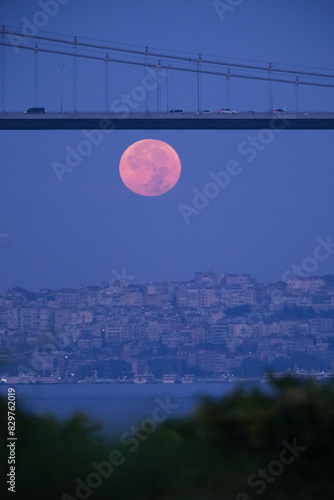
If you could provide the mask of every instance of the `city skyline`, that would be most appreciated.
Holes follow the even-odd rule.
[[[113,268],[110,273],[109,279],[104,279],[100,282],[84,283],[74,283],[67,286],[62,286],[53,288],[43,287],[36,289],[23,287],[17,283],[5,290],[0,291],[1,296],[14,289],[20,289],[35,293],[41,292],[47,290],[60,290],[111,286],[117,282],[127,282],[129,286],[143,286],[147,284],[166,283],[170,282],[181,283],[188,283],[194,281],[196,275],[201,274],[211,274],[219,276],[247,276],[255,283],[265,283],[267,284],[282,283],[287,286],[288,281],[294,280],[298,280],[302,281],[334,276],[334,273],[316,273],[312,274],[308,272],[306,268],[301,265],[294,265],[282,274],[281,279],[264,281],[260,280],[256,277],[246,272],[239,273],[219,271],[211,269],[196,271],[192,277],[185,277],[184,279],[174,276],[168,276],[159,280],[136,281],[136,277],[125,267],[118,269]]]
[[[250,275],[207,272],[197,272],[191,281],[168,281],[137,284],[129,282],[133,277],[121,271],[113,282],[100,285],[33,292],[16,287],[0,295],[0,333],[1,343],[0,370],[4,382],[38,382],[57,383],[107,381],[113,380],[139,383],[174,382],[192,383],[198,380],[234,381],[240,378],[260,378],[268,372],[283,372],[294,370],[301,374],[312,374],[322,378],[331,376],[334,364],[334,275],[287,278],[287,282],[267,283],[256,282]]]

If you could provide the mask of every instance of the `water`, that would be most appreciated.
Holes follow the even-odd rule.
[[[18,408],[40,415],[48,413],[62,419],[72,416],[74,412],[84,412],[94,421],[102,424],[102,432],[114,435],[120,435],[132,426],[140,423],[143,419],[152,417],[153,412],[157,405],[157,398],[164,403],[169,399],[170,403],[178,406],[168,418],[181,418],[191,414],[197,405],[201,396],[209,395],[216,398],[228,394],[235,388],[236,384],[211,383],[211,384],[98,384],[25,384],[13,385],[16,391],[17,403]],[[9,385],[1,385],[0,394],[6,397]]]

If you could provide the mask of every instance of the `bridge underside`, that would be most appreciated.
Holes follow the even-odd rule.
[[[297,130],[334,129],[334,113],[284,114],[280,115],[266,114],[259,114],[245,115],[237,114],[232,116],[185,114],[178,116],[166,114],[130,114],[100,113],[73,113],[34,115],[26,115],[10,113],[1,113],[0,118],[0,130],[80,130],[84,129],[127,130],[235,130],[268,129]]]

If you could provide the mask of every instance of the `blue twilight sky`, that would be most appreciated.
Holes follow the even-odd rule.
[[[84,138],[83,131],[3,131],[0,135],[1,166],[0,179],[0,291],[16,285],[31,289],[97,284],[114,278],[113,270],[134,276],[134,282],[171,278],[191,279],[196,271],[212,269],[217,272],[250,273],[260,280],[279,280],[284,272],[313,254],[318,238],[334,237],[333,212],[334,175],[333,168],[333,131],[284,131],[279,133],[249,162],[250,155],[242,154],[241,144],[262,132],[244,131],[113,131],[70,173],[59,182],[52,167],[53,162],[65,163],[66,147],[75,149]],[[292,69],[297,67],[322,68],[334,74],[334,4],[332,0],[243,0],[220,20],[211,0],[59,0],[59,10],[38,32],[105,41],[118,47],[159,49],[188,57],[215,56],[234,62],[269,63]],[[120,157],[130,144],[146,138],[167,141],[181,158],[182,172],[178,185],[161,197],[143,197],[130,192],[121,181],[118,170]],[[30,50],[6,48],[6,111],[21,111],[34,105],[34,56]],[[40,53],[39,58],[39,105],[51,110],[60,110],[60,68],[63,63],[63,111],[73,110],[72,77],[72,58]],[[104,110],[104,62],[80,60],[78,64],[78,111]],[[192,205],[194,187],[202,192],[211,178],[209,173],[223,171],[230,160],[237,160],[241,170],[215,198],[186,224],[179,209],[180,204]],[[268,91],[266,82],[231,79],[231,108],[238,110],[268,110]],[[197,109],[196,74],[171,71],[168,78],[168,108]],[[44,0],[1,0],[0,23],[21,32],[25,23],[36,21]],[[144,67],[110,63],[109,77],[110,103],[143,82]],[[300,87],[300,111],[334,111],[334,89]],[[226,106],[226,82],[224,78],[206,75],[202,80],[202,108],[217,110]],[[295,90],[293,85],[274,84],[274,107],[295,110]],[[329,255],[328,259],[319,263],[316,274],[333,273],[334,255]],[[161,84],[161,109],[167,110],[167,83],[165,79]],[[156,110],[156,90],[148,91],[149,108]],[[143,101],[134,110],[144,111]]]

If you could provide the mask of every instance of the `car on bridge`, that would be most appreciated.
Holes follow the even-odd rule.
[[[220,108],[220,113],[223,114],[236,114],[236,111],[234,110],[232,110],[228,108],[222,108],[221,110]]]
[[[180,109],[173,109],[169,111],[169,113],[176,114],[180,114],[184,113],[184,110]]]
[[[45,108],[35,107],[33,108],[29,108],[29,109],[24,111],[25,114],[45,114]]]
[[[289,112],[283,109],[277,108],[279,109],[276,109],[272,110],[272,113],[281,114],[288,114]]]

